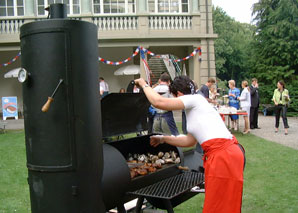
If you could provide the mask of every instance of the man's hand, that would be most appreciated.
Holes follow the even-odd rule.
[[[150,139],[150,145],[154,147],[156,147],[160,144],[164,143],[164,136],[162,135],[153,135],[155,136],[151,136]]]
[[[146,83],[144,79],[143,78],[139,78],[139,79],[134,80],[136,85],[141,88],[146,85]]]

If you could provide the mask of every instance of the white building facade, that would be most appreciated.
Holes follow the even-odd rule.
[[[186,67],[187,73],[199,86],[205,83],[209,77],[216,77],[215,69],[214,40],[217,36],[213,33],[212,10],[212,4],[211,0],[0,0],[0,65],[9,61],[17,55],[20,51],[20,41],[19,36],[20,30],[20,26],[26,23],[47,18],[48,14],[44,9],[50,4],[55,3],[67,3],[68,17],[71,18],[91,22],[95,24],[98,28],[98,40],[99,56],[103,59],[116,62],[121,61],[131,56],[137,47],[141,46],[156,54],[171,54],[176,56],[176,58],[184,58],[200,46],[202,55],[197,54],[181,63]],[[118,92],[120,88],[126,88],[129,82],[133,79],[139,77],[139,75],[131,76],[115,76],[114,71],[122,66],[133,64],[140,65],[140,76],[145,78],[145,72],[139,55],[126,63],[118,66],[113,66],[99,62],[99,75],[104,77],[105,81],[109,83],[110,92]],[[0,97],[5,96],[18,96],[20,109],[22,105],[22,95],[21,86],[16,79],[5,79],[4,74],[10,70],[21,66],[21,60],[19,59],[9,65],[0,67]],[[151,56],[147,55],[148,61]]]

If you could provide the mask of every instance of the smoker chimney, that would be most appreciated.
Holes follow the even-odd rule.
[[[47,16],[51,19],[62,19],[67,18],[67,9],[66,4],[58,3],[54,4],[52,4],[48,7],[44,9],[47,10],[49,12],[49,16]]]

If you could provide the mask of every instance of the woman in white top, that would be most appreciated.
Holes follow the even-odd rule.
[[[243,134],[246,134],[250,132],[249,118],[250,116],[251,98],[250,89],[247,81],[242,81],[242,87],[243,89],[241,93],[240,97],[238,97],[238,100],[240,100],[240,105],[241,109],[245,111],[248,115],[247,116],[243,116],[244,118],[244,122],[245,126]]]
[[[165,98],[161,96],[150,87],[146,83],[143,79],[138,79],[134,82],[142,88],[148,99],[154,107],[165,110],[185,110],[187,121],[187,135],[177,137],[173,136],[151,136],[150,144],[155,147],[164,142],[175,146],[184,147],[191,147],[200,143],[204,151],[205,185],[205,198],[203,212],[241,212],[243,181],[244,155],[239,146],[237,140],[227,129],[219,114],[208,102],[201,94],[195,94],[195,88],[193,82],[186,76],[179,76],[174,79],[170,86],[170,91],[175,98]]]

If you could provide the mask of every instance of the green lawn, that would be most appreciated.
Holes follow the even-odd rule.
[[[244,185],[243,212],[279,212],[298,212],[298,151],[281,145],[270,142],[252,135],[247,135],[235,134],[241,144],[245,147],[246,151],[247,162],[244,177]],[[0,165],[0,213],[21,212],[30,212],[30,203],[27,180],[26,158],[25,154],[24,131],[13,131],[5,134],[0,134],[0,154],[1,158]],[[200,194],[179,206],[175,208],[175,212],[180,213],[185,212],[190,213],[201,212],[203,204],[204,195]]]

